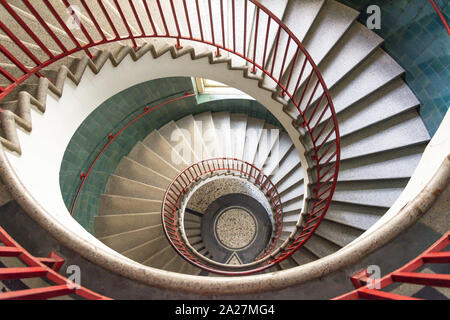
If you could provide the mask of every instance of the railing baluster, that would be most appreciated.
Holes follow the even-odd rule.
[[[259,7],[257,7],[256,14],[255,30],[254,45],[253,60],[253,64],[252,73],[256,73],[256,59],[257,43],[258,35],[259,23],[259,19],[260,11]],[[266,37],[268,36],[267,34]]]
[[[276,42],[274,54],[272,61],[272,66],[270,74],[272,77],[274,73],[274,66],[275,68],[277,54],[279,43],[280,35],[281,31],[281,27],[280,25],[277,32],[276,41]]]
[[[22,0],[33,15],[38,21],[41,25],[51,37],[63,52],[66,52],[67,50],[63,43],[62,43],[56,35],[51,29],[45,21],[31,4],[28,0]]]
[[[80,28],[83,33],[91,46],[92,44],[93,46],[94,42],[91,36],[84,26],[82,22],[81,21],[81,17],[77,17],[79,22],[80,22],[79,25]],[[68,1],[68,0],[63,0],[63,2],[68,10],[71,6],[69,2]],[[74,12],[71,14],[76,15],[76,13]]]
[[[299,74],[295,88],[293,92],[292,97],[293,102],[299,106],[301,105],[295,101],[295,98],[297,94],[298,89],[299,89],[302,77],[303,77],[304,71],[306,67],[307,61],[306,57],[305,57],[301,70],[300,74]]]
[[[158,33],[152,17],[147,1],[148,0],[142,0],[143,4],[144,4],[144,8],[145,10],[150,23],[153,31],[153,35],[158,35]]]
[[[301,109],[301,105],[303,101],[304,97],[309,86],[311,80],[314,73],[314,70],[312,70],[305,85],[303,92],[300,99],[298,103],[299,108]]]
[[[286,45],[285,52],[282,63],[281,70],[280,68],[279,80],[280,84],[282,81],[282,77],[284,72],[283,72],[285,65],[286,60],[289,49],[291,38],[289,37]]]
[[[271,22],[271,19],[268,15],[267,20],[267,27],[265,41],[264,47],[263,58],[261,68],[262,66],[263,71],[263,73],[266,67],[266,57],[268,44],[269,34]]]
[[[49,2],[49,0],[43,0],[43,1],[47,8],[48,8],[59,24],[63,29],[68,36],[72,41],[75,44],[76,48],[82,48],[82,47],[79,42],[74,35],[70,30],[62,19],[58,12],[57,12]],[[90,52],[86,47],[85,51],[90,58],[93,58],[93,56]]]
[[[186,0],[183,0],[183,5],[186,19],[189,33],[189,37],[192,39],[193,37],[191,24],[188,10],[186,2]]]
[[[226,48],[227,46],[226,47],[225,30],[224,12],[223,0],[220,0],[221,19],[222,31],[222,36],[223,48]]]
[[[15,79],[11,74],[1,67],[0,68],[0,74],[4,76],[8,80],[13,83],[16,81],[16,77]],[[1,91],[4,92],[4,88],[2,87],[1,86]]]
[[[115,38],[116,40],[121,38],[109,14],[104,5],[102,0],[97,0],[97,2],[104,15],[113,31],[116,37]]]
[[[213,18],[211,2],[211,0],[208,0],[208,8],[210,24],[212,41],[212,44],[217,47],[216,53],[216,57],[220,57],[221,55],[220,50],[215,40],[215,34]]]
[[[235,7],[235,0],[232,0],[232,20],[233,38],[233,52],[236,53],[236,25],[235,14],[236,16]]]
[[[174,0],[170,0],[170,4],[173,16],[175,23],[176,29],[178,34],[176,46],[177,49],[182,49],[180,42],[181,33],[178,19],[173,1]]]
[[[122,9],[122,8],[118,2],[118,0],[114,0],[114,2],[121,18],[124,25],[126,29],[133,44],[133,48],[135,49],[137,48],[137,44],[133,34],[130,26],[126,18]]]
[[[160,0],[156,0],[157,2],[158,9],[161,17],[166,34],[164,35],[169,36],[169,32],[167,24],[163,10],[161,5]]]
[[[19,60],[4,47],[0,43],[0,51],[23,72],[25,73],[25,74],[29,72],[29,71]]]
[[[145,36],[145,31],[142,24],[141,20],[138,14],[135,6],[133,0],[129,0],[129,3],[132,10],[134,16],[136,20],[141,31],[141,36]]]
[[[245,4],[244,9],[244,29],[243,46],[243,56],[246,57],[246,53],[247,45],[246,47],[247,37],[247,13],[248,7],[247,9],[248,3],[247,1],[244,1]]]
[[[15,35],[4,23],[0,21],[0,29],[2,29],[9,38],[38,66],[41,65],[41,61],[24,45],[22,41],[15,36]]]
[[[50,50],[43,43],[40,39],[30,28],[22,19],[12,8],[6,0],[1,0],[0,2],[2,3],[5,8],[9,13],[20,25],[29,35],[44,52],[53,60],[54,56]]]
[[[199,26],[201,41],[204,41],[203,29],[202,24],[200,10],[200,8],[198,0],[194,0],[196,1],[197,14]]]
[[[281,95],[284,96],[287,89],[288,90],[289,90],[289,87],[293,73],[298,56],[300,51],[300,47],[298,45],[296,51],[294,58],[291,64],[290,71],[287,83],[285,87],[286,89],[282,91]]]

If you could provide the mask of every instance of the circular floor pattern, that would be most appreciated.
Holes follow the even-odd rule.
[[[215,230],[218,241],[224,246],[230,249],[235,250],[242,249],[251,245],[255,238],[257,231],[257,225],[255,217],[247,210],[241,207],[232,207],[226,209],[219,214],[216,220],[215,226]]]

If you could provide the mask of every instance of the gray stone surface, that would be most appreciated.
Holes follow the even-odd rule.
[[[247,210],[240,208],[229,208],[217,218],[216,227],[216,236],[220,243],[231,249],[241,249],[250,245],[254,239],[257,231],[255,218]]]

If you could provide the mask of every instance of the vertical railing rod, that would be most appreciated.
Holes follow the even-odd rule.
[[[211,0],[208,0],[208,8],[210,24],[211,31],[212,43],[215,46],[217,46],[215,40],[215,35],[213,18],[211,2]],[[219,47],[217,47],[216,53],[216,57],[217,57],[221,56]]]
[[[7,50],[4,46],[0,44],[0,51],[23,72],[26,74],[30,71],[16,58],[16,57]]]
[[[50,50],[43,43],[40,39],[30,28],[16,12],[12,8],[6,0],[1,0],[1,2],[5,8],[9,13],[20,25],[39,46],[48,56],[50,59],[54,58],[54,56]]]
[[[246,45],[247,39],[246,41],[247,35],[247,19],[248,1],[244,1],[245,4],[244,9],[244,28],[243,45],[243,56],[246,57],[246,51],[247,47]]]
[[[41,65],[41,61],[31,52],[15,34],[1,21],[0,22],[0,29],[2,29],[9,38],[38,66]]]
[[[80,0],[80,1],[88,14],[90,18],[97,30],[103,40],[103,41],[107,41],[106,35],[92,12],[92,11],[86,3],[85,0]]]
[[[296,63],[297,59],[299,54],[300,48],[298,45],[295,53],[294,58],[291,64],[290,71],[289,75],[288,80],[285,87],[286,89],[282,91],[281,95],[284,96],[286,91],[287,90],[289,90],[289,86],[292,78],[293,73]]]
[[[279,26],[276,39],[276,43],[275,47],[274,56],[272,62],[272,66],[270,74],[272,77],[274,73],[274,66],[275,68],[277,54],[279,43],[280,36],[281,30],[281,26]]]
[[[306,57],[305,57],[300,73],[298,77],[296,85],[292,95],[292,101],[298,105],[299,105],[295,100],[297,93],[298,89],[300,88],[300,84],[303,77],[303,76],[306,66],[308,59],[307,61]]]
[[[263,72],[265,70],[266,66],[266,57],[268,44],[269,34],[271,22],[272,18],[271,20],[270,16],[267,16],[267,27],[265,41],[263,54],[263,58],[261,67],[263,68]]]
[[[203,28],[201,19],[200,8],[198,0],[195,0],[196,2],[197,15],[198,19],[200,34],[201,40],[203,43],[204,39]]]
[[[260,9],[261,8],[257,7],[256,14],[255,30],[254,45],[253,60],[253,64],[252,73],[256,73],[256,60],[257,42],[258,35],[259,21]],[[268,35],[265,36],[268,37]]]
[[[186,2],[186,0],[183,0],[183,5],[186,19],[189,33],[189,37],[192,39],[193,37],[191,24],[190,20],[189,13]]]
[[[59,14],[49,2],[49,0],[43,0],[44,3],[50,11],[60,25],[68,36],[70,38],[77,48],[82,48],[82,47],[79,42],[74,35],[70,30],[62,19]],[[85,49],[85,51],[90,58],[93,58],[93,56],[90,52],[89,49]]]
[[[281,67],[279,76],[278,78],[281,84],[284,69],[287,56],[289,49],[291,38],[292,37],[289,37],[287,43],[284,56],[283,58]]]
[[[222,33],[222,38],[223,48],[226,48],[227,46],[226,47],[225,30],[225,26],[224,13],[224,9],[223,0],[220,0],[221,19]]]
[[[233,52],[236,53],[236,30],[235,9],[235,0],[232,0],[232,20],[233,38]]]
[[[0,74],[1,74],[11,82],[14,83],[16,80],[16,78],[12,76],[9,72],[4,69],[0,67]],[[0,51],[2,51],[1,49],[0,47]],[[3,89],[2,91],[4,91]]]
[[[173,1],[174,0],[170,0],[170,4],[173,16],[175,23],[176,28],[178,36],[177,38],[177,42],[175,47],[178,49],[182,49],[180,42],[181,33],[178,18]]]
[[[142,0],[142,1],[144,4],[144,8],[145,10],[150,23],[153,31],[153,35],[158,35],[158,33],[152,17],[147,1],[148,0]]]
[[[88,42],[90,45],[94,44],[94,42],[90,34],[86,29],[81,21],[81,17],[77,17],[79,23],[79,27],[85,36],[88,41]],[[71,6],[68,0],[63,0],[63,2],[67,9],[69,9]],[[74,13],[73,11],[72,15],[76,15],[75,11]]]
[[[55,42],[62,51],[66,53],[67,49],[64,45],[48,25],[46,21],[42,18],[35,8],[33,7],[29,1],[30,0],[23,0],[23,1],[32,14],[38,21],[41,25]]]
[[[141,35],[142,37],[145,36],[145,31],[143,27],[143,25],[140,18],[138,14],[135,6],[133,0],[129,0],[129,3],[132,10],[134,16],[136,20],[141,31]]]
[[[166,33],[166,34],[164,35],[169,36],[169,32],[167,24],[163,10],[161,5],[160,0],[157,0],[157,4],[159,12],[160,13],[164,28]]]

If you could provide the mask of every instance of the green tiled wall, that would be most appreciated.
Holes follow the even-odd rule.
[[[145,106],[155,106],[169,99],[182,96],[186,91],[193,92],[192,82],[190,78],[177,77],[154,80],[140,84],[125,90],[105,101],[91,113],[77,130],[71,140],[66,150],[60,170],[60,187],[67,208],[71,210],[74,199],[81,182],[80,177],[81,173],[86,172],[95,158],[107,143],[109,134],[117,132],[126,124],[144,111]],[[245,113],[253,117],[261,118],[272,124],[280,125],[270,112],[254,100],[240,99],[214,100],[218,97],[204,97],[199,102],[195,96],[168,104],[151,112],[134,123],[124,131],[117,139],[112,142],[96,163],[87,179],[79,196],[73,217],[85,228],[90,232],[94,234],[94,218],[97,214],[99,196],[104,192],[108,178],[115,170],[123,156],[127,155],[138,141],[142,140],[152,131],[159,128],[171,120],[177,120],[189,114],[196,114],[207,111],[217,112],[222,111]]]
[[[368,16],[366,10],[369,5],[378,5],[381,9],[381,30],[373,30],[385,40],[384,48],[406,71],[405,80],[421,102],[421,116],[430,134],[434,135],[450,105],[450,38],[442,22],[428,0],[337,0],[361,12],[359,19],[365,25]],[[450,0],[436,0],[436,2],[449,22],[450,10]]]

